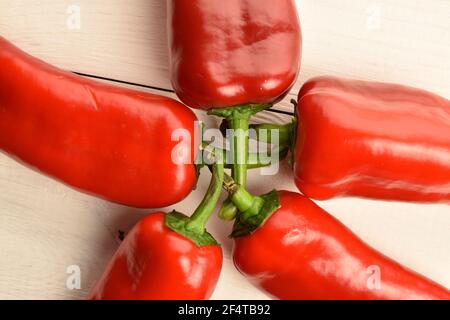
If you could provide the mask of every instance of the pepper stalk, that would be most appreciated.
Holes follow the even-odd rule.
[[[250,104],[246,105],[238,106],[228,108],[216,109],[211,109],[208,114],[225,118],[233,131],[232,147],[233,155],[233,163],[232,176],[245,190],[247,179],[247,168],[249,148],[249,139],[248,134],[250,118],[256,114],[271,107],[273,105],[265,104]],[[236,207],[232,203],[230,199],[227,199],[223,204],[218,215],[222,218],[228,220],[232,220],[237,215],[238,211]]]
[[[208,155],[212,168],[212,177],[207,191],[202,201],[192,215],[188,217],[181,213],[174,211],[166,215],[165,222],[166,226],[178,233],[188,238],[200,247],[210,245],[217,245],[217,242],[211,234],[206,229],[206,224],[211,216],[218,202],[222,189],[224,174],[224,166],[221,152],[208,153]]]
[[[280,208],[280,203],[277,190],[273,190],[267,194],[259,196],[254,196],[236,182],[230,176],[225,173],[223,187],[229,194],[229,198],[238,209],[240,213],[236,218],[231,237],[239,237],[248,235],[256,231],[276,210]]]

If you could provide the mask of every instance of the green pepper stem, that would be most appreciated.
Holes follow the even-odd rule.
[[[247,166],[249,145],[248,136],[249,123],[250,117],[244,118],[231,119],[230,123],[233,130],[234,130],[232,146],[233,146],[233,157],[234,161],[233,176],[236,181],[240,185],[245,188],[247,180]]]
[[[252,195],[234,181],[233,178],[226,174],[224,174],[224,181],[223,188],[229,193],[229,197],[234,204],[240,211],[235,221],[231,237],[236,237],[245,236],[252,233],[265,223],[274,212],[280,208],[280,203],[278,193],[275,189],[267,194],[259,196]]]
[[[256,130],[256,137],[257,141],[266,143],[271,144],[272,142],[273,131],[277,130],[279,139],[278,146],[282,147],[285,146],[289,147],[291,143],[293,126],[293,123],[281,125],[275,124],[266,123],[262,124],[258,124],[250,125],[250,129]]]
[[[220,151],[216,154],[216,158],[212,166],[212,177],[207,191],[203,199],[186,224],[186,229],[193,232],[200,234],[204,234],[206,224],[212,214],[220,196],[222,188],[224,176],[224,166]]]
[[[268,159],[264,158],[264,154],[252,152],[248,154],[247,161],[247,169],[256,169],[266,167],[272,165],[274,162],[267,161]],[[280,146],[280,147],[272,149],[267,156],[275,154],[279,154],[278,158],[274,158],[279,161],[285,159],[289,152],[289,148],[284,146]],[[216,152],[222,152],[222,159],[226,159],[226,150],[216,148]],[[231,169],[235,166],[229,163],[225,163],[224,165],[226,169]]]
[[[228,122],[233,130],[233,138],[232,142],[233,156],[233,177],[236,181],[239,184],[244,188],[246,187],[247,173],[248,150],[249,146],[248,137],[249,122],[251,117],[255,114],[271,107],[271,105],[251,104],[247,105],[244,105],[221,109],[213,109],[208,112],[208,114],[224,117]]]
[[[241,218],[246,219],[254,215],[258,214],[264,202],[262,198],[255,196],[250,193],[243,187],[235,182],[233,178],[224,172],[224,179],[223,188],[230,194],[230,198],[233,203],[237,208],[241,214]]]
[[[245,191],[247,179],[247,170],[249,142],[248,132],[250,119],[255,114],[271,107],[271,105],[257,104],[250,104],[248,105],[237,106],[221,109],[212,109],[207,114],[219,116],[225,118],[230,125],[232,132],[233,139],[232,140],[233,160],[234,162],[232,172],[233,177],[243,191],[237,194],[238,200],[235,200],[244,207],[245,197],[247,201],[251,201],[250,197],[241,194]],[[222,207],[219,214],[226,215],[233,215],[237,214],[230,201],[226,201]],[[240,211],[239,205],[235,204]]]
[[[232,201],[232,200],[228,198],[223,203],[219,211],[218,215],[220,219],[227,221],[231,221],[235,219],[238,213],[238,209]]]

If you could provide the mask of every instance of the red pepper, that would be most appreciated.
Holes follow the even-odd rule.
[[[165,213],[154,213],[142,219],[126,236],[101,279],[90,294],[90,299],[101,300],[195,300],[208,299],[213,292],[219,276],[222,263],[222,252],[220,247],[216,245],[200,247],[188,239],[171,230],[164,223]]]
[[[247,174],[246,159],[248,152],[248,132],[250,116],[269,107],[283,98],[294,84],[300,69],[301,51],[301,30],[295,2],[291,0],[170,0],[167,4],[168,28],[172,85],[179,98],[190,107],[207,110],[212,114],[226,118],[235,135],[233,139],[233,158],[234,162],[233,177],[241,185],[245,187]],[[220,216],[233,216],[237,210],[228,199],[220,211]]]
[[[232,199],[242,212],[235,225],[234,232],[235,242],[233,254],[234,263],[241,272],[246,275],[258,286],[279,299],[350,299],[354,300],[377,299],[450,299],[450,291],[393,261],[371,248],[333,217],[307,198],[297,193],[282,191],[274,191],[262,197],[253,197],[239,187],[232,192]]]
[[[168,24],[171,64],[172,84],[179,98],[190,107],[208,110],[212,108],[221,108],[249,104],[272,104],[282,99],[293,85],[299,72],[301,53],[301,30],[294,0],[175,0],[168,3]]]
[[[211,296],[218,280],[222,264],[222,252],[220,247],[214,239],[205,229],[205,225],[211,215],[220,196],[223,179],[223,165],[219,163],[213,165],[213,177],[209,188],[203,200],[193,215],[189,218],[175,211],[167,215],[160,212],[149,215],[142,219],[127,235],[98,283],[91,292],[89,299],[112,300],[192,300],[207,299]]]
[[[180,201],[192,190],[196,180],[194,162],[194,141],[182,144],[178,141],[171,141],[173,130],[183,129],[193,137],[196,117],[187,107],[169,98],[112,86],[87,79],[62,71],[24,53],[0,36],[0,149],[32,167],[77,189],[120,203],[137,207],[163,207]],[[172,161],[172,150],[184,145],[184,157]]]
[[[307,196],[316,199],[326,199],[338,196],[351,195],[381,199],[426,202],[450,201],[450,101],[428,92],[398,85],[346,80],[330,77],[320,77],[308,81],[300,91],[297,111],[298,115],[297,140],[295,147],[295,180],[299,189]]]

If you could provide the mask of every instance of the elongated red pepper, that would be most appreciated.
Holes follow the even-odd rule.
[[[242,213],[236,222],[234,230],[235,242],[233,256],[236,267],[258,286],[279,299],[350,299],[354,300],[377,299],[450,299],[450,291],[439,285],[389,259],[367,245],[337,220],[307,198],[297,193],[282,191],[274,191],[262,197],[251,197],[239,188],[233,191],[232,198]]]
[[[166,214],[161,212],[151,214],[140,221],[126,236],[120,247],[114,256],[103,276],[90,295],[90,299],[101,300],[197,300],[208,299],[213,292],[219,276],[222,263],[222,252],[219,246],[215,245],[200,247],[188,239],[169,229],[164,222]]]
[[[182,129],[193,137],[196,117],[189,109],[174,100],[164,97],[117,87],[97,82],[62,71],[24,53],[0,36],[0,149],[28,165],[75,188],[115,202],[137,207],[163,207],[180,201],[192,190],[196,180],[193,162],[194,156],[194,141],[172,141],[172,133],[177,129]],[[174,152],[176,146],[184,148],[184,152]]]
[[[89,299],[114,300],[193,300],[208,299],[213,292],[220,274],[222,263],[222,252],[220,247],[214,239],[205,229],[205,225],[211,215],[220,196],[223,179],[223,165],[216,163],[213,169],[213,176],[208,190],[203,200],[193,215],[189,218],[175,211],[167,215],[160,212],[149,215],[141,220],[127,235],[98,283],[91,292]]]
[[[203,109],[220,108],[251,104],[273,104],[286,95],[294,83],[299,71],[301,55],[301,31],[294,0],[170,0],[168,4],[168,27],[170,49],[172,84],[179,98],[190,107]]]
[[[316,199],[326,199],[338,196],[351,195],[381,199],[426,202],[450,201],[450,101],[428,92],[398,85],[347,80],[330,77],[320,77],[308,81],[300,91],[297,111],[298,115],[297,140],[295,147],[295,180],[299,189],[307,196]]]
[[[248,131],[250,116],[269,107],[283,98],[294,84],[300,68],[301,52],[301,29],[294,0],[169,0],[167,4],[168,29],[170,53],[171,78],[172,84],[179,98],[190,107],[207,110],[212,114],[226,118],[236,135],[232,140],[233,157],[234,161],[233,177],[242,186],[246,186],[246,157],[248,153]],[[235,214],[236,209],[229,200],[224,206],[227,217],[232,210]]]

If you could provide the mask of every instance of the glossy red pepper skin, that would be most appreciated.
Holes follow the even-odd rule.
[[[450,202],[450,101],[428,92],[398,85],[347,80],[330,77],[320,77],[308,81],[299,92],[297,139],[295,149],[295,181],[299,189],[310,198],[323,199],[346,195],[366,197],[378,199],[423,202]]]
[[[184,128],[193,138],[196,117],[187,107],[169,98],[112,86],[94,81],[60,70],[26,54],[0,36],[0,149],[24,163],[75,188],[112,201],[135,207],[163,207],[180,201],[192,191],[196,181],[194,160],[194,143],[191,144],[191,155],[186,151],[183,164],[172,162],[172,150],[180,142],[171,140],[172,131]]]
[[[146,216],[127,234],[98,283],[91,292],[90,299],[101,300],[200,300],[207,299],[212,295],[219,277],[222,264],[222,252],[220,246],[214,245],[199,247],[186,238],[168,228],[164,223],[165,214],[160,212]]]
[[[285,96],[294,83],[299,71],[301,55],[301,30],[294,0],[169,0],[168,5],[168,26],[172,84],[179,98],[190,107],[201,109],[221,108],[252,103],[257,104],[268,104],[277,102]]]
[[[296,193],[281,191],[278,193],[281,207],[271,215],[265,223],[251,235],[235,238],[233,257],[235,265],[257,285],[279,299],[350,299],[354,300],[377,299],[450,299],[450,292],[444,288],[389,259],[367,245],[342,224],[306,197]],[[380,285],[379,289],[370,279],[374,265],[380,272]]]

